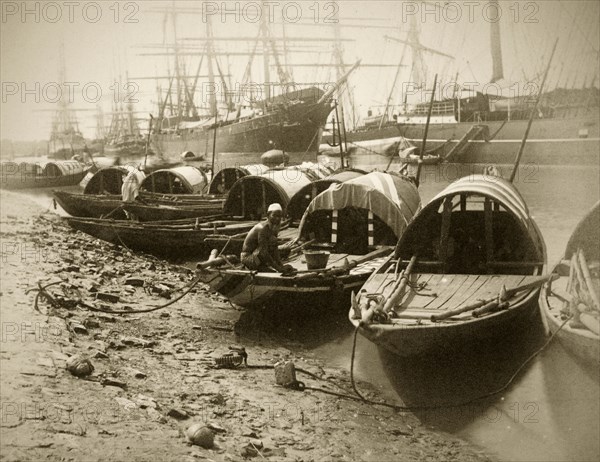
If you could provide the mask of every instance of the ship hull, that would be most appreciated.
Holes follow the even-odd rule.
[[[533,121],[524,151],[524,159],[543,165],[598,165],[600,161],[600,121],[597,114],[585,117],[546,119],[537,119]],[[505,122],[499,121],[490,121],[481,123],[488,126],[491,141],[479,140],[470,140],[466,149],[452,157],[451,162],[464,163],[477,163],[512,164],[517,154],[527,127],[528,120],[514,120]],[[377,128],[347,132],[348,145],[354,149],[353,155],[385,155],[390,153],[377,149],[390,145],[384,141],[402,136],[420,148],[426,124],[416,123],[400,123]],[[469,122],[453,123],[432,123],[429,128],[426,147],[427,151],[435,150],[443,159],[474,124]]]
[[[75,134],[73,135],[69,134],[67,135],[60,135],[51,139],[48,146],[48,159],[53,160],[68,160],[72,159],[74,155],[83,155],[86,144],[85,140],[81,135]]]
[[[182,129],[179,133],[159,133],[151,135],[152,146],[156,153],[167,161],[182,162],[182,153],[190,151],[197,157],[202,157],[206,163],[212,164],[213,146],[216,140],[215,155],[215,171],[230,167],[260,162],[260,155],[272,149],[282,149],[289,155],[291,162],[315,161],[323,128],[331,108],[329,103],[317,103],[293,108],[286,112],[276,112],[218,127],[215,137],[215,128]]]

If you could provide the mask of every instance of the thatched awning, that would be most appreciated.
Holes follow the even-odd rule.
[[[323,179],[317,180],[299,190],[290,200],[287,211],[287,215],[292,219],[292,222],[299,222],[310,203],[315,197],[327,189],[333,184],[342,183],[361,176],[366,173],[359,170],[348,170],[332,174]]]
[[[311,178],[304,172],[297,169],[288,168],[270,170],[261,175],[252,175],[243,177],[234,184],[230,190],[224,206],[224,213],[233,216],[239,216],[249,219],[259,219],[266,216],[266,210],[271,203],[280,203],[285,212],[292,196],[305,186],[311,183]]]
[[[471,175],[454,182],[433,198],[416,216],[398,243],[396,255],[404,259],[417,255],[421,261],[437,262],[440,271],[449,273],[484,274],[499,268],[507,274],[531,274],[531,268],[537,265],[520,265],[526,262],[545,263],[546,253],[544,241],[521,195],[511,183],[497,176]],[[516,263],[508,267],[508,262]]]
[[[365,253],[368,242],[368,225],[369,211],[373,214],[374,237],[372,245],[394,245],[419,209],[421,202],[416,186],[405,177],[379,172],[373,172],[330,187],[315,198],[305,211],[300,226],[300,237],[307,240],[313,237],[322,242],[332,242],[332,212],[336,210],[338,215],[337,230],[337,249],[350,253]]]
[[[324,179],[330,177],[334,173],[334,169],[329,165],[322,163],[308,162],[304,162],[300,165],[293,167],[299,169],[303,171],[308,175],[314,178],[314,180]]]
[[[208,184],[206,175],[198,169],[192,166],[182,166],[168,169],[161,169],[152,173],[142,182],[141,189],[146,191],[163,194],[200,194],[204,192]]]
[[[123,166],[111,166],[113,167],[104,168],[95,173],[87,183],[84,188],[84,194],[92,194],[96,195],[101,194],[116,194],[120,195],[123,182],[122,177],[130,172],[135,167]]]
[[[73,160],[67,160],[63,161],[53,161],[49,162],[44,165],[42,174],[47,177],[52,178],[56,178],[71,175],[83,173],[85,169],[85,165],[77,161]]]
[[[245,176],[252,175],[260,175],[264,173],[270,168],[262,164],[252,164],[243,166],[225,168],[216,173],[214,177],[211,181],[208,190],[209,194],[224,194],[228,192],[236,181]]]

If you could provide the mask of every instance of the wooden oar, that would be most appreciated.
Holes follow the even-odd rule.
[[[479,308],[475,309],[472,313],[473,317],[477,318],[487,314],[492,313],[506,309],[509,307],[509,303],[505,301],[500,303],[496,300],[495,300]]]
[[[293,256],[297,255],[298,254],[306,247],[310,245],[316,241],[316,239],[312,239],[296,247],[290,246],[290,251],[288,259]]]
[[[428,132],[432,111],[434,101],[438,75],[435,73],[433,88],[430,102],[429,103],[427,118],[419,158],[417,169],[415,177],[417,188],[420,181],[420,176],[422,168],[423,162],[423,158],[425,151]]]
[[[436,315],[435,314],[431,316],[431,321],[434,322],[446,319],[453,316],[482,307],[495,301],[497,301],[498,295],[485,300],[480,300],[460,308],[446,311]],[[540,286],[547,282],[558,278],[558,275],[554,274],[540,276],[532,281],[510,289],[506,289],[506,297],[509,298],[519,292],[539,287]]]
[[[384,247],[352,260],[348,260],[343,266],[327,268],[320,270],[311,270],[303,274],[292,277],[292,279],[297,280],[308,279],[320,276],[334,276],[345,273],[363,263],[368,261],[390,253],[391,249],[388,247]]]
[[[383,307],[383,312],[388,314],[392,314],[397,303],[403,298],[408,282],[417,259],[415,254],[411,259],[407,267],[403,272],[396,287],[392,292]]]

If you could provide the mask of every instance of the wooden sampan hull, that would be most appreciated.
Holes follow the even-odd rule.
[[[532,291],[508,309],[478,318],[471,318],[461,321],[417,324],[416,320],[414,324],[374,324],[359,328],[362,335],[377,345],[386,349],[399,356],[406,357],[438,352],[457,347],[464,343],[472,344],[472,342],[500,336],[505,332],[512,332],[516,328],[524,325],[535,316],[540,289]],[[350,321],[356,326],[359,322],[352,318],[352,310],[350,316]]]
[[[351,290],[358,291],[368,278],[376,267],[381,264],[382,259],[376,259],[359,265],[347,274],[331,277],[317,277],[297,280],[293,277],[283,277],[279,273],[253,272],[245,270],[228,270],[210,269],[204,272],[203,281],[209,285],[212,290],[219,293],[237,305],[248,308],[259,307],[267,303],[277,304],[283,307],[290,305],[299,306],[303,304],[310,305],[317,303],[321,306],[331,306],[340,302],[344,303],[345,308],[349,307]]]
[[[93,219],[67,218],[69,225],[76,229],[99,239],[115,244],[125,246],[132,250],[142,251],[163,257],[206,257],[210,250],[204,241],[205,237],[214,232],[209,222],[194,226],[194,220],[187,220],[179,221],[138,223],[121,220]],[[221,232],[230,232],[234,234],[251,229],[255,222],[239,223],[232,222],[230,227],[220,227]]]
[[[542,289],[539,301],[541,311],[551,334],[555,334],[558,341],[565,349],[589,364],[600,366],[600,337],[587,329],[576,329],[571,327],[568,321],[565,325],[561,327],[564,321],[561,317],[560,310],[562,303],[559,299],[551,294],[550,288],[546,285]],[[559,281],[556,281],[552,284],[556,285]]]

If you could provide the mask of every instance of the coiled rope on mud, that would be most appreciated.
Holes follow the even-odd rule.
[[[187,289],[175,298],[164,304],[142,309],[113,310],[109,308],[99,308],[83,301],[80,297],[75,301],[78,305],[91,311],[113,314],[130,314],[147,313],[163,309],[178,301],[186,295],[202,280],[199,276],[189,283]],[[39,301],[40,297],[46,299],[55,307],[60,307],[61,303],[49,292],[46,289],[51,286],[64,282],[65,281],[57,281],[43,286],[38,281],[38,287],[25,291],[28,293],[33,291],[37,292],[34,302],[34,307],[39,313]]]

